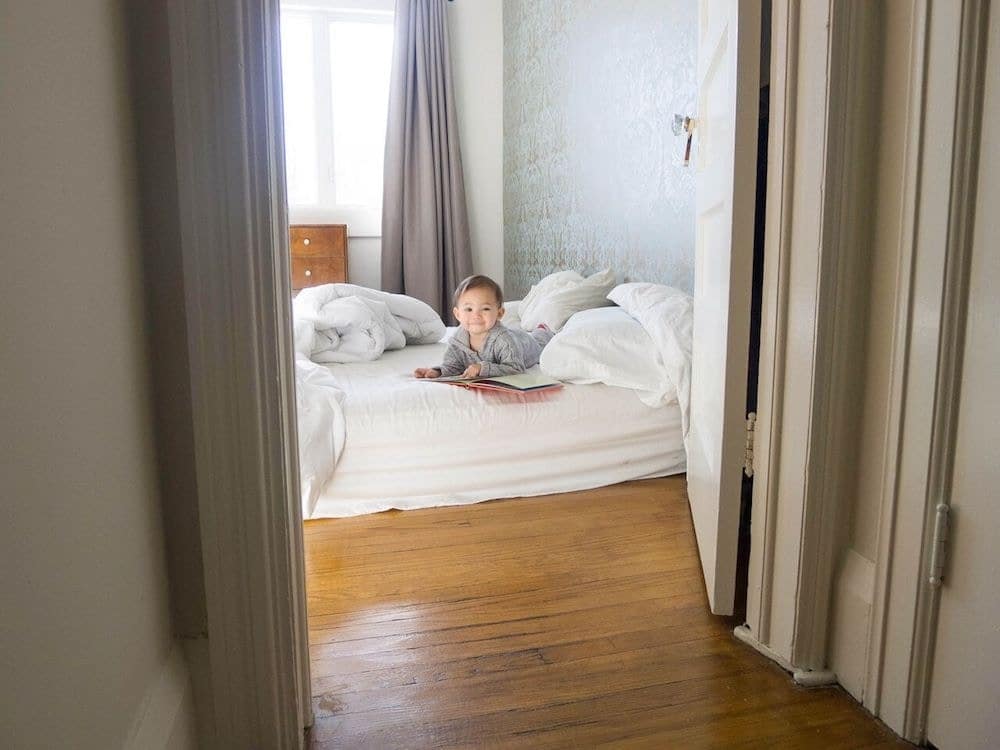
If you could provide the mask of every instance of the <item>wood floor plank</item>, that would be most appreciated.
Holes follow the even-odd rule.
[[[382,636],[372,639],[356,639],[314,646],[311,651],[315,677],[327,673],[327,665],[333,665],[332,673],[347,674],[351,663],[376,664],[382,667],[414,662],[423,664],[465,657],[471,653],[478,657],[527,650],[543,651],[551,660],[559,654],[559,650],[581,643],[608,641],[617,649],[634,648],[636,642],[649,643],[653,638],[662,643],[677,644],[718,636],[715,624],[692,621],[695,605],[689,608],[671,611],[661,627],[651,628],[638,626],[628,621],[628,614],[617,607],[612,611],[598,609],[606,619],[597,620],[587,629],[586,638],[582,638],[575,617],[569,614],[555,617],[525,619],[505,622],[500,626],[490,625],[456,629],[445,629],[391,637]]]
[[[709,614],[682,477],[674,477],[563,495],[310,522],[306,524],[310,649],[316,724],[310,734],[310,748],[562,748],[907,747],[838,689],[802,689],[772,663],[733,639],[732,622]]]

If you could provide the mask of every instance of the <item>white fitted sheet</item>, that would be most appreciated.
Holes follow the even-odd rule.
[[[682,473],[687,468],[677,401],[655,409],[645,405],[632,390],[603,385],[565,385],[561,390],[524,396],[472,390],[412,378],[414,367],[438,365],[445,351],[445,344],[418,345],[387,353],[374,362],[328,366],[346,395],[343,404],[347,422],[346,443],[332,479],[319,497],[311,518],[351,516],[396,508],[406,509],[474,503],[495,498],[530,496],[586,489],[634,479]]]

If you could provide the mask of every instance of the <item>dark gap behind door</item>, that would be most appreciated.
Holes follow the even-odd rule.
[[[757,152],[753,264],[746,413],[756,412],[757,403],[763,276],[764,242],[769,113],[769,85],[767,81],[769,64],[770,30],[770,2],[765,2],[762,14],[761,45],[761,68],[762,84],[760,89]],[[742,478],[741,501],[738,541],[734,617],[739,623],[745,622],[751,535],[751,511],[753,480],[744,473]]]

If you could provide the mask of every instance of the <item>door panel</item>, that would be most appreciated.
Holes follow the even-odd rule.
[[[1000,484],[1000,390],[996,385],[1000,367],[1000,261],[996,240],[1000,230],[1000,151],[1000,24],[992,23],[986,65],[987,76],[979,166],[979,184],[970,273],[970,282],[951,495],[952,527],[948,544],[951,557],[942,588],[930,695],[927,736],[940,750],[994,748],[1000,743],[1000,597],[996,588],[1000,573],[1000,505],[997,501]]]
[[[752,278],[759,84],[760,3],[731,0],[701,0],[699,34],[699,88],[695,151],[696,183],[696,249],[691,409],[691,422],[686,443],[688,454],[688,492],[710,607],[715,614],[733,613],[745,426],[745,412]]]

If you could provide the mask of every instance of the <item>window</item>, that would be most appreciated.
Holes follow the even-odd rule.
[[[324,2],[301,0],[281,4],[281,28],[287,180],[290,220],[294,223],[347,223],[352,236],[380,236],[384,147],[393,38],[392,0],[328,0]]]

